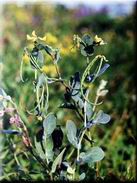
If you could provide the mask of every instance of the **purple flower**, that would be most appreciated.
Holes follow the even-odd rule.
[[[13,115],[10,119],[9,123],[11,124],[15,123],[15,117]]]
[[[12,124],[16,123],[16,125],[19,125],[19,122],[22,120],[20,118],[16,113],[14,117],[13,115],[10,119],[9,123]]]

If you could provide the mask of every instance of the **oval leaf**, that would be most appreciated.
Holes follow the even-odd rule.
[[[83,172],[79,177],[79,180],[84,180],[86,176],[87,175]]]
[[[98,123],[105,124],[109,122],[111,118],[110,115],[109,115],[105,113],[101,110],[96,114],[96,116],[93,121],[94,124],[100,124]]]
[[[83,153],[80,154],[80,157],[84,163],[95,162],[102,160],[104,157],[104,151],[99,147],[93,147],[89,149],[85,154]]]
[[[44,131],[44,135],[49,136],[50,136],[56,127],[56,118],[54,114],[52,113],[50,113],[45,119],[43,122]]]
[[[77,142],[76,132],[77,132],[76,126],[74,122],[70,120],[68,120],[66,124],[67,137],[69,141],[72,145],[75,145],[73,146],[77,148],[78,143]]]

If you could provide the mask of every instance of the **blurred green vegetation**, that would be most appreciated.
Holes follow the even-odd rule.
[[[3,7],[3,42],[3,86],[7,93],[13,97],[14,101],[16,101],[23,119],[28,127],[30,133],[30,137],[33,137],[36,133],[40,124],[35,117],[26,113],[26,109],[33,109],[33,92],[31,80],[33,73],[26,65],[24,74],[28,81],[24,83],[21,82],[19,73],[22,54],[24,48],[27,44],[26,35],[31,33],[34,29],[38,35],[42,37],[45,33],[49,32],[57,38],[57,42],[53,43],[53,47],[60,47],[62,50],[62,57],[59,64],[63,78],[67,79],[77,71],[84,72],[85,58],[77,51],[71,51],[73,34],[77,34],[80,36],[87,33],[93,36],[97,35],[105,40],[108,44],[95,50],[95,53],[93,57],[98,54],[102,54],[106,56],[111,66],[105,74],[101,78],[108,80],[107,88],[109,89],[109,93],[105,96],[104,101],[100,108],[112,116],[112,120],[107,126],[97,126],[93,134],[93,139],[95,140],[95,144],[101,146],[105,152],[105,157],[99,164],[99,176],[107,179],[116,178],[116,177],[121,180],[135,180],[136,174],[135,168],[136,162],[135,153],[136,120],[135,116],[136,108],[135,101],[136,103],[135,86],[134,80],[135,76],[135,49],[134,34],[135,17],[134,13],[127,16],[111,18],[106,12],[91,13],[87,16],[80,17],[76,17],[75,10],[69,9],[61,5],[54,6],[39,4],[27,4],[24,6],[18,6],[15,4],[5,4]],[[64,89],[58,84],[50,86],[50,103],[49,112],[54,111],[58,117],[58,122],[65,126],[66,119],[72,119],[79,120],[70,112],[56,108],[64,100],[63,95]],[[39,170],[39,165],[36,165],[33,159],[29,159],[30,163],[29,163],[25,154],[25,148],[23,149],[20,139],[14,137],[16,142],[18,158],[25,170]],[[9,173],[16,172],[18,168],[14,159],[13,158],[12,147],[7,152],[6,148],[9,141],[5,140],[5,152],[9,154],[3,159],[4,167],[3,166],[4,172],[8,176]],[[32,177],[35,179],[42,179],[42,175],[32,172]],[[99,80],[98,79],[93,88],[93,94],[98,85]],[[15,178],[16,174],[10,174],[8,179]],[[92,176],[89,168],[87,178]],[[45,58],[46,62],[50,65],[49,60]],[[4,125],[6,129],[8,127]]]

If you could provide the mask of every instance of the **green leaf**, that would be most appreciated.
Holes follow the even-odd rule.
[[[79,176],[79,180],[84,180],[86,176],[86,175],[87,174],[83,173]]]
[[[65,147],[62,151],[57,157],[54,161],[52,165],[52,168],[51,173],[54,173],[56,171],[57,165],[60,165],[61,164],[63,155],[66,149]]]
[[[93,115],[93,110],[91,104],[89,104],[89,103],[85,101],[86,109],[86,115],[89,122],[91,119],[92,113]]]
[[[72,174],[76,173],[75,172],[75,168],[73,168],[70,166],[68,166],[67,171],[67,173]]]
[[[81,49],[81,54],[86,57],[88,56],[87,52],[83,49]]]
[[[94,124],[100,124],[98,123],[105,124],[109,122],[111,118],[110,115],[109,115],[105,113],[101,110],[96,114],[96,116],[93,121]]]
[[[96,162],[102,160],[104,157],[104,151],[99,147],[91,147],[88,151],[84,153],[85,152],[80,153],[80,157],[83,163]]]
[[[68,120],[66,124],[66,127],[67,137],[69,141],[72,145],[74,145],[75,148],[79,147],[78,146],[78,141],[76,136],[76,132],[77,132],[76,126],[74,122],[70,120]]]
[[[37,151],[39,155],[42,159],[46,159],[45,153],[43,152],[42,147],[40,142],[37,142],[36,137],[34,139],[35,146]]]
[[[53,142],[51,137],[48,138],[46,138],[41,142],[43,142],[44,150],[45,150],[45,154],[46,158],[51,160],[52,162],[54,154],[53,149]]]
[[[77,95],[74,95],[75,90],[72,92],[72,99],[75,101],[76,104],[79,108],[83,108],[84,105],[83,100],[81,99],[81,94],[79,93]],[[74,96],[73,96],[74,95]]]
[[[48,115],[43,122],[44,132],[44,136],[45,136],[49,137],[52,133],[56,127],[56,118],[54,114],[52,113],[48,114]]]

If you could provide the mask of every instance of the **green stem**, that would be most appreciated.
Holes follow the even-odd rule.
[[[46,82],[46,112],[47,114],[48,104],[49,96],[49,92],[48,85],[47,78],[45,78]]]
[[[81,85],[80,89],[81,87],[81,93],[83,97],[86,101],[92,105],[95,105],[95,104],[86,99],[86,98],[83,93],[83,84],[85,79],[91,68],[98,59],[99,58],[105,58],[103,56],[99,55],[97,56],[89,63],[84,72],[82,76]],[[97,104],[96,105],[100,105],[101,103]]]
[[[58,67],[57,63],[53,64],[55,65],[56,71],[59,79],[61,79],[61,77]]]
[[[67,160],[69,160],[73,153],[75,149],[73,148],[69,155],[68,154]]]
[[[79,160],[80,152],[80,148],[83,137],[87,129],[84,129],[81,136],[78,144],[77,155],[77,162]]]
[[[21,61],[20,72],[20,77],[22,82],[24,82],[23,77],[23,61]]]
[[[37,78],[37,69],[35,69],[35,81]]]

